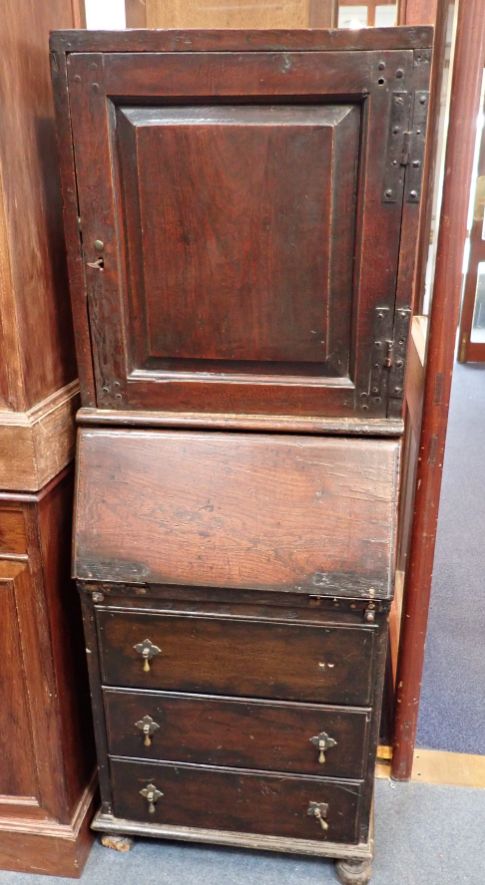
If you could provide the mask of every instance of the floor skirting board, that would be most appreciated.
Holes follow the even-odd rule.
[[[415,751],[413,767],[411,780],[432,784],[485,789],[485,756],[419,748]],[[379,746],[376,774],[377,778],[388,778],[390,773],[391,747]]]

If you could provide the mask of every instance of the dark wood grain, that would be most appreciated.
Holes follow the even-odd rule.
[[[329,777],[362,778],[367,746],[367,734],[371,711],[326,707],[297,703],[273,702],[170,693],[105,689],[103,693],[107,719],[109,750],[112,755],[137,757],[149,760],[161,760],[289,772]],[[326,752],[324,763],[319,763],[319,749],[309,740],[322,732],[326,733],[338,743]],[[148,714],[160,727],[153,733],[151,746],[145,746],[143,733],[135,724]]]
[[[94,582],[78,581],[79,589],[92,600],[114,610],[127,607],[131,610],[145,609],[182,614],[222,615],[266,619],[283,619],[293,622],[301,621],[325,626],[342,625],[360,626],[364,623],[367,609],[374,605],[375,622],[380,626],[384,624],[390,605],[390,600],[373,603],[367,598],[350,598],[297,593],[238,590],[236,594],[233,589],[166,585],[122,584],[118,582]]]
[[[135,820],[255,833],[326,841],[356,843],[359,801],[361,788],[358,782],[347,781],[343,783],[315,778],[241,771],[197,766],[131,762],[111,758],[114,801],[114,813],[119,817]],[[323,831],[318,821],[307,813],[310,801],[328,803],[328,831]],[[157,801],[154,814],[148,814],[148,804],[139,792],[150,782],[165,794]]]
[[[101,410],[85,407],[78,411],[78,422],[83,426],[149,427],[190,429],[266,431],[323,434],[339,436],[368,436],[397,438],[403,434],[404,423],[402,418],[369,418],[365,420],[356,417],[352,418],[299,417],[286,415],[274,415],[270,416],[247,414],[241,416],[232,414],[208,415],[193,413],[177,413],[158,410],[154,411]]]
[[[119,155],[125,187],[123,206],[127,228],[128,263],[132,273],[133,353],[138,367],[153,370],[170,368],[268,373],[349,374],[348,355],[340,354],[350,337],[354,202],[361,122],[358,106],[233,106],[194,108],[119,108],[117,126]],[[135,207],[137,218],[129,218]]]
[[[338,50],[354,51],[431,48],[433,29],[429,27],[401,27],[351,30],[347,29],[323,30],[245,30],[214,30],[210,31],[172,30],[82,31],[57,31],[50,36],[52,49],[67,52],[129,52],[144,51],[157,52],[238,51],[242,48],[248,51],[285,51],[289,49],[328,51]]]
[[[336,440],[323,438],[222,434],[87,430],[80,431],[74,561],[77,578],[295,591],[337,595],[387,597],[391,594],[397,463],[400,444],[392,441]]]
[[[23,670],[22,635],[23,621],[19,622],[17,606],[22,613],[26,602],[25,598],[29,591],[27,567],[25,563],[0,561],[0,618],[2,625],[0,646],[3,686],[0,710],[0,750],[3,761],[0,771],[0,794],[20,803],[27,800],[31,806],[38,806],[39,792],[36,773],[33,741],[29,715],[29,701],[26,682],[20,676]]]
[[[316,627],[308,625],[217,617],[158,615],[147,612],[114,612],[101,609],[97,614],[103,680],[106,684],[185,691],[241,695],[256,697],[362,705],[368,704],[371,696],[371,679],[375,628]],[[148,639],[162,650],[151,662],[150,671],[144,671],[143,659],[133,646]]]
[[[472,172],[476,132],[476,121],[480,108],[480,93],[485,52],[485,23],[479,0],[459,5],[451,95],[450,118],[446,150],[444,185],[439,226],[436,265],[430,323],[423,411],[411,543],[405,587],[404,607],[397,678],[397,697],[392,774],[397,779],[410,779],[417,724],[432,576],[455,344],[459,313],[464,246],[466,234],[469,195],[468,186]]]
[[[95,756],[85,650],[83,638],[81,610],[74,583],[69,579],[72,529],[73,471],[72,467],[54,483],[50,493],[41,497],[38,506],[38,524],[46,602],[46,612],[49,624],[51,641],[50,651],[56,676],[56,686],[66,791],[70,813],[89,782],[95,765]]]
[[[222,51],[221,33],[190,35],[182,56],[161,38],[158,51],[149,37],[143,51],[112,51],[111,38],[87,52],[72,52],[74,43],[61,34],[51,44],[67,63],[68,81],[56,76],[61,137],[64,141],[66,216],[74,309],[77,319],[84,402],[105,409],[161,410],[185,416],[252,415],[304,418],[360,417],[364,429],[367,417],[399,414],[402,386],[374,381],[377,308],[386,307],[392,314],[387,336],[391,336],[396,295],[400,308],[408,305],[402,269],[414,251],[415,224],[408,224],[408,235],[400,239],[404,174],[398,162],[389,199],[384,197],[393,129],[390,115],[397,96],[407,95],[401,106],[407,115],[417,82],[422,87],[427,74],[403,33],[402,48],[385,47],[376,31],[375,44],[355,53],[351,36],[346,50],[336,32],[301,32],[302,45],[291,49],[282,30],[274,50],[261,48],[261,32],[246,34],[237,51]],[[75,229],[73,177],[69,175],[68,123],[72,130],[82,232],[85,281],[78,266],[79,238]],[[259,51],[246,51],[251,35]],[[401,135],[410,121],[402,118]]]

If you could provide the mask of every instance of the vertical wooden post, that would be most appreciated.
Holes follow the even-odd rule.
[[[483,68],[485,57],[485,17],[483,13],[483,0],[460,0],[453,70],[444,181],[430,327],[416,494],[409,560],[406,575],[404,605],[396,690],[396,712],[392,775],[397,780],[407,780],[411,774],[416,733],[437,524],[456,333],[459,317],[463,257],[466,234],[470,181],[472,172]]]

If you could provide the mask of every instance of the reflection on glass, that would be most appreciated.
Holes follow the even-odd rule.
[[[472,343],[485,343],[485,262],[479,262],[477,270],[477,281],[472,329],[470,339]]]
[[[338,18],[338,27],[343,28],[353,28],[357,29],[363,27],[367,27],[368,23],[368,10],[367,5],[339,5]]]
[[[394,26],[397,21],[397,4],[391,0],[382,0],[381,4],[373,0],[368,0],[368,2],[345,0],[338,3],[338,27],[343,28],[379,27]]]

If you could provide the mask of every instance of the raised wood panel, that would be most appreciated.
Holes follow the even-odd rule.
[[[2,701],[0,705],[0,752],[3,760],[0,769],[0,814],[2,809],[2,798],[8,798],[9,804],[17,800],[20,807],[25,809],[25,799],[30,800],[30,805],[37,805],[39,796],[39,787],[36,770],[31,718],[32,710],[29,703],[28,688],[29,675],[24,656],[22,625],[19,621],[17,606],[21,609],[27,604],[23,597],[29,594],[28,566],[24,563],[0,561],[0,657],[2,669]]]
[[[119,157],[122,171],[132,314],[131,355],[133,368],[152,369],[184,368],[292,373],[301,362],[300,373],[349,375],[350,330],[355,201],[361,119],[358,105],[252,107],[247,105],[197,108],[119,108],[117,125]]]
[[[81,430],[79,438],[74,560],[74,571],[77,578],[219,587],[245,588],[358,596],[389,597],[392,587],[396,488],[399,442],[393,441],[182,432]]]

